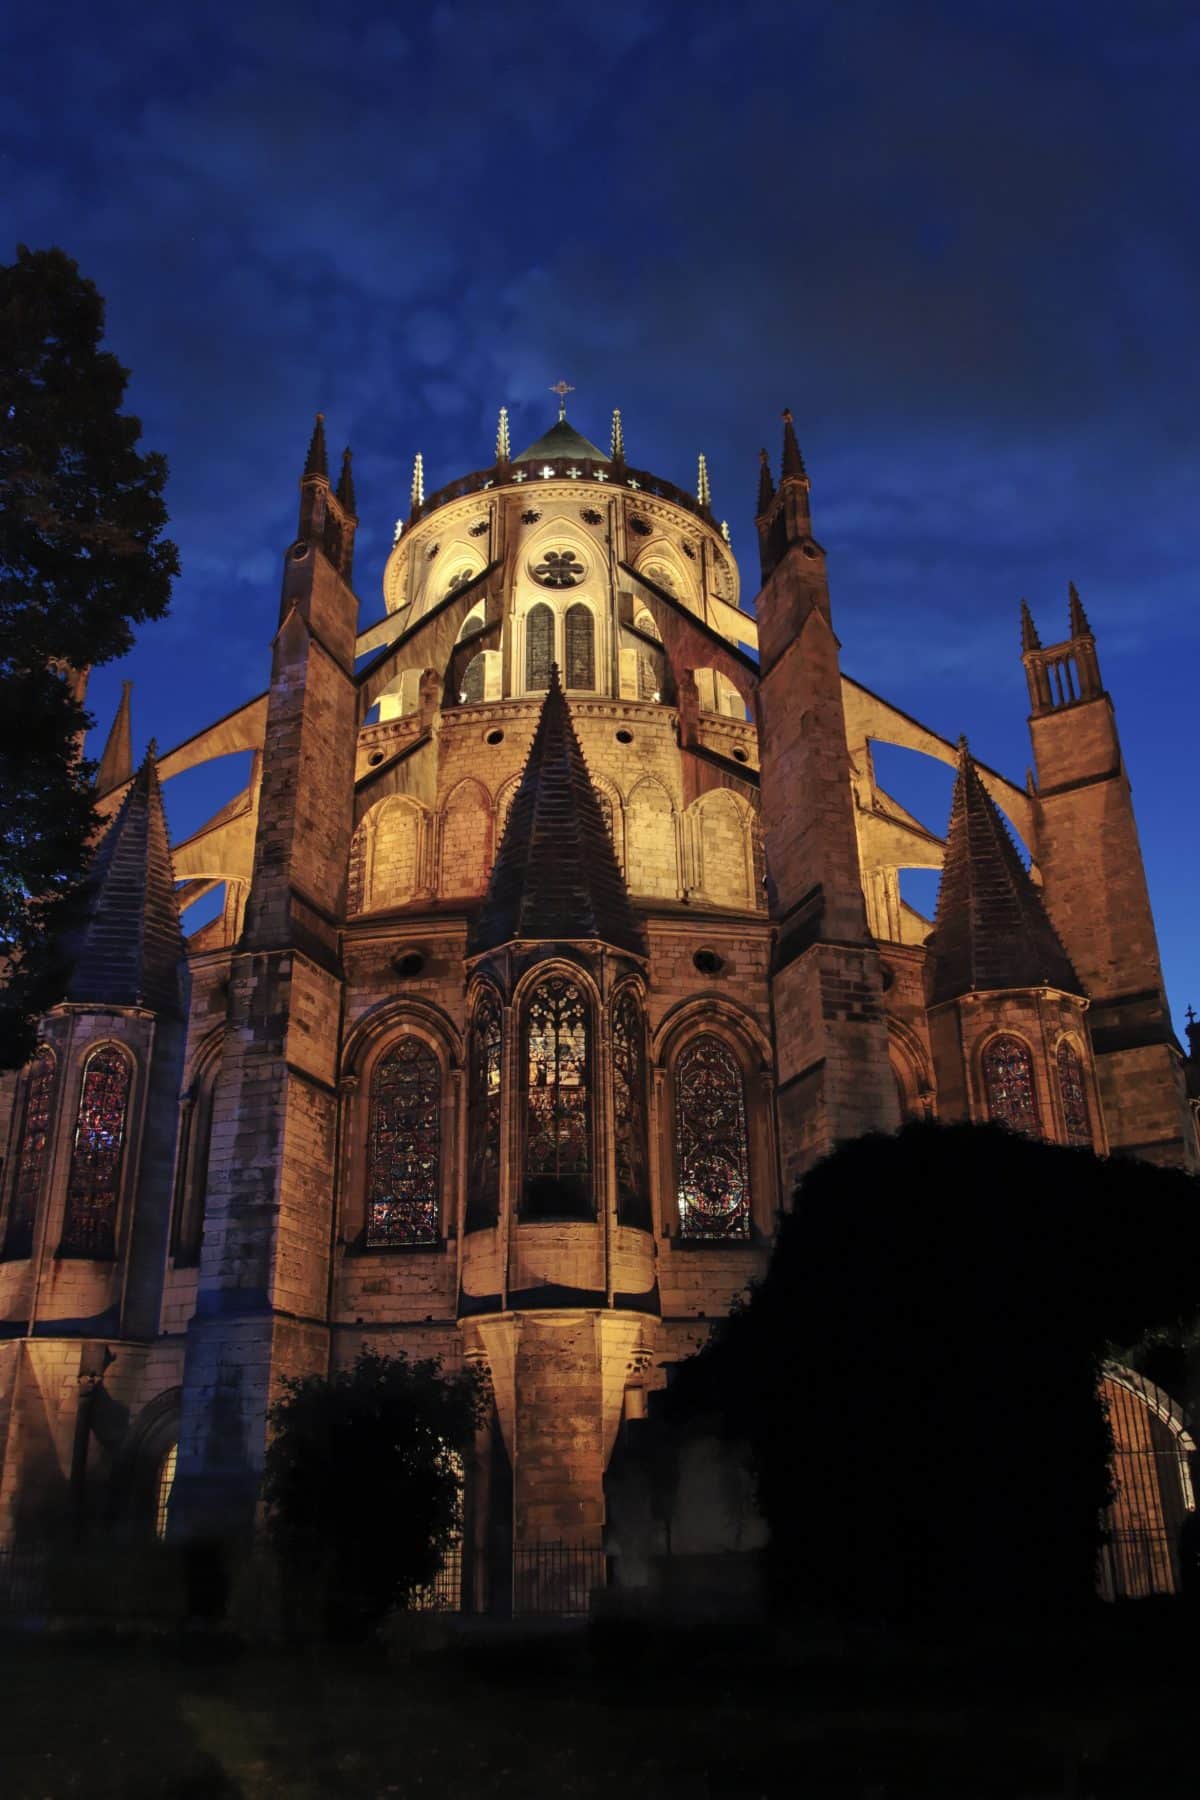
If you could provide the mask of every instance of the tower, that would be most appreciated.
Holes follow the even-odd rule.
[[[1089,1023],[1110,1147],[1166,1163],[1193,1165],[1195,1154],[1187,1127],[1182,1058],[1170,1024],[1155,928],[1112,700],[1102,685],[1095,638],[1074,584],[1070,585],[1068,637],[1043,647],[1028,608],[1022,608],[1022,646],[1031,704],[1029,723],[1036,769],[1034,860],[1041,874],[1045,904],[1090,1000]]]
[[[851,791],[837,639],[833,630],[824,551],[812,535],[808,481],[790,413],[786,413],[780,487],[774,487],[765,451],[762,455],[757,518],[763,583],[756,603],[760,656],[757,708],[761,752],[763,832],[776,938],[772,976],[779,1127],[785,1195],[808,1166],[842,1140],[898,1123],[896,1092],[888,1065],[887,1032],[878,953],[867,929]]]

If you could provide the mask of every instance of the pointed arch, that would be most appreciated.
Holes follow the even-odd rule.
[[[678,835],[675,809],[666,788],[655,777],[647,776],[641,779],[630,793],[626,808],[626,878],[631,893],[675,899],[679,893]]]
[[[672,595],[691,611],[696,611],[698,603],[698,589],[696,579],[682,556],[670,540],[662,536],[653,536],[636,558],[634,565],[637,573]]]
[[[549,687],[551,666],[556,659],[555,644],[555,616],[553,608],[545,601],[539,600],[530,607],[525,618],[525,690],[531,693],[543,692]]]
[[[367,1184],[365,1200],[365,1247],[379,1249],[437,1243],[441,1236],[441,1186],[443,1085],[441,1065],[433,1048],[418,1033],[405,1031],[375,1060],[370,1080],[367,1138]]]
[[[1059,1040],[1055,1053],[1055,1071],[1062,1114],[1065,1140],[1069,1145],[1091,1148],[1095,1145],[1088,1100],[1088,1088],[1084,1059],[1079,1043],[1070,1035],[1064,1034]]]
[[[502,783],[496,794],[494,813],[495,821],[495,844],[497,853],[502,842],[512,804],[520,785],[521,776],[519,771]]]
[[[521,1004],[522,1040],[522,1218],[527,1220],[588,1219],[595,1217],[595,1095],[595,1007],[587,986],[574,970],[553,966],[537,972],[536,979],[524,989]]]
[[[392,795],[377,803],[364,818],[358,830],[365,831],[364,911],[374,911],[406,904],[429,887],[425,872],[428,855],[429,815],[426,808],[409,795]]]
[[[593,691],[596,686],[596,623],[592,608],[584,600],[576,600],[567,607],[564,618],[564,685],[568,690]]]
[[[447,798],[442,812],[441,829],[439,891],[444,895],[480,896],[485,890],[494,855],[492,806],[489,791],[473,777],[467,777],[458,783]]]
[[[1030,1136],[1042,1136],[1042,1131],[1032,1051],[1025,1039],[1009,1031],[993,1035],[983,1046],[980,1055],[980,1070],[988,1116],[993,1121]]]
[[[58,1060],[50,1046],[44,1043],[39,1045],[25,1073],[22,1086],[20,1132],[13,1160],[14,1170],[3,1244],[4,1259],[21,1259],[31,1255],[35,1221],[47,1174],[58,1073]]]
[[[617,991],[612,1002],[610,1036],[612,1056],[617,1194],[617,1217],[620,1224],[646,1230],[652,1230],[647,1117],[647,1055],[645,1010],[640,989],[635,982],[625,982]]]
[[[752,1232],[749,1125],[744,1071],[730,1046],[716,1033],[703,1032],[687,1040],[674,1066],[674,1115],[676,1155],[676,1190],[680,1236],[685,1239],[728,1241],[748,1240]]]
[[[194,1266],[199,1262],[203,1236],[204,1211],[214,1111],[215,1090],[220,1071],[225,1029],[222,1025],[208,1035],[199,1046],[183,1098],[170,1247],[175,1268]]]
[[[123,1047],[109,1040],[90,1049],[83,1063],[59,1255],[102,1260],[116,1256],[117,1233],[134,1067],[132,1057]]]
[[[611,839],[619,868],[625,872],[625,824],[624,807],[619,790],[614,782],[606,776],[590,773],[590,779]]]
[[[503,1005],[499,991],[489,981],[481,981],[475,993],[470,1025],[468,1115],[468,1166],[464,1229],[468,1232],[495,1226],[499,1215],[503,1054]]]
[[[715,905],[752,909],[758,906],[759,898],[756,892],[751,808],[746,801],[727,788],[719,788],[702,795],[688,811],[698,887],[708,901]]]

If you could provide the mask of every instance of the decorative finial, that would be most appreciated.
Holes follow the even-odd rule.
[[[624,462],[625,456],[622,417],[620,409],[614,409],[612,419],[610,454],[610,460],[617,462]]]
[[[323,413],[318,412],[315,417],[315,422],[309,446],[304,469],[304,476],[318,476],[327,477],[327,457]]]
[[[496,460],[498,464],[507,464],[510,460],[511,452],[508,407],[501,406],[499,413],[496,441]]]
[[[1021,613],[1021,644],[1023,653],[1041,648],[1041,642],[1030,610],[1026,600],[1023,597],[1020,603]]]
[[[957,756],[960,769],[965,769],[970,758],[968,742],[965,734],[960,734],[957,740],[956,747]]]
[[[559,412],[558,416],[559,422],[564,421],[566,416],[566,395],[576,390],[573,386],[561,380],[551,386],[550,391],[556,393],[559,398]]]
[[[1090,625],[1075,584],[1072,580],[1069,584],[1069,617],[1070,631],[1073,638],[1092,635]]]
[[[806,478],[806,470],[795,433],[793,415],[790,409],[784,409],[782,416],[784,423],[784,438],[781,471],[781,479],[792,477]]]
[[[760,467],[757,508],[759,518],[766,513],[775,495],[775,488],[770,468],[767,450],[763,448],[760,452]]]
[[[414,513],[425,503],[423,455],[419,451],[415,457],[411,488],[411,508]]]
[[[726,544],[731,546],[731,537],[729,525],[727,520],[722,520],[720,523],[721,534]]]
[[[705,453],[700,453],[698,460],[698,474],[697,497],[699,505],[705,510],[711,510],[711,490]]]
[[[561,692],[560,670],[557,662],[552,662],[549,673],[549,678],[548,691],[553,692]]]
[[[344,449],[340,476],[336,490],[336,497],[344,510],[350,517],[356,517],[356,500],[351,469],[352,453],[349,447]]]

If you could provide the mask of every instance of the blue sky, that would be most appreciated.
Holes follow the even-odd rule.
[[[718,514],[729,517],[747,594],[756,586],[752,517],[759,443],[777,453],[781,407],[796,412],[847,670],[1020,780],[1029,760],[1016,605],[1024,593],[1048,642],[1065,628],[1067,579],[1078,581],[1119,713],[1177,1022],[1200,990],[1194,899],[1200,879],[1191,760],[1199,631],[1194,577],[1200,394],[1197,372],[1200,18],[1191,4],[793,3],[544,5],[216,4],[205,9],[66,2],[0,22],[0,244],[63,245],[107,296],[110,344],[133,371],[129,403],[171,465],[169,504],[184,563],[171,617],[92,683],[101,724],[132,676],[137,738],[174,742],[265,685],[281,555],[294,530],[295,484],[314,410],[326,410],[333,444],[352,443],[362,519],[355,576],[366,623],[382,612],[379,578],[418,448],[431,487],[489,459],[499,404],[512,409],[514,440],[535,436],[553,416],[550,382],[573,381],[572,420],[603,442],[611,407],[623,407],[630,459],[686,483],[707,451]],[[948,803],[945,778],[893,755],[886,773],[940,830]],[[167,788],[174,826],[186,831],[238,773],[222,769]]]

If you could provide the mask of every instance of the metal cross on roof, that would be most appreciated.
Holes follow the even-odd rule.
[[[560,379],[558,383],[552,385],[550,390],[559,396],[559,422],[565,420],[565,407],[566,395],[576,390],[573,386]]]

